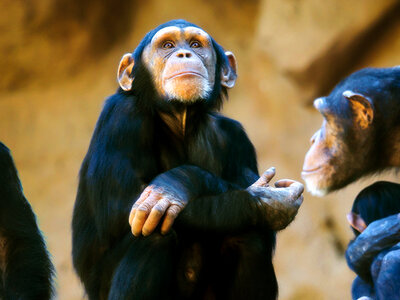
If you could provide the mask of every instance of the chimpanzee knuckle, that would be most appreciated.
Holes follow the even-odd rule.
[[[152,205],[148,202],[143,202],[142,205],[141,203],[137,209],[138,212],[142,212],[149,213],[151,210],[153,206],[154,205]]]
[[[174,218],[178,216],[179,212],[182,210],[180,206],[173,204],[175,205],[173,205],[169,208],[168,213],[171,217],[175,217]]]
[[[160,193],[160,198],[164,201],[170,203],[175,199],[170,195],[172,194],[167,193],[164,191],[161,195]]]
[[[140,204],[141,203],[148,198],[151,192],[151,190],[144,190],[139,197],[136,202],[136,203]]]
[[[136,200],[134,205],[138,205],[137,206],[143,202],[148,196],[146,193],[146,195],[142,193],[137,200]]]
[[[184,207],[186,202],[185,201],[181,199],[176,199],[176,198],[172,200],[171,203],[172,205],[176,205],[177,206],[181,209]]]
[[[164,191],[165,190],[161,187],[160,186],[152,185],[152,191],[153,193],[162,194]]]
[[[152,211],[156,212],[160,214],[163,214],[165,211],[167,207],[166,207],[167,205],[160,203],[156,204],[152,209]]]

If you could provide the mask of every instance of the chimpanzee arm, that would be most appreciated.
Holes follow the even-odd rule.
[[[230,126],[225,126],[225,132],[229,134],[225,154],[229,163],[225,168],[222,175],[230,181],[226,181],[215,175],[198,167],[187,165],[178,167],[156,177],[134,205],[129,219],[134,234],[138,236],[141,232],[146,235],[152,232],[165,214],[161,231],[166,233],[179,213],[179,223],[184,223],[186,227],[194,227],[201,230],[224,231],[235,231],[251,226],[269,226],[273,229],[280,230],[287,226],[293,219],[302,200],[301,195],[303,188],[301,184],[290,181],[278,183],[278,189],[268,188],[258,183],[254,187],[246,188],[258,179],[256,160],[254,148],[239,123],[231,122]],[[268,181],[274,176],[274,170],[272,175]]]
[[[239,230],[245,230],[253,226],[268,226],[267,218],[261,207],[260,200],[253,196],[241,186],[227,182],[211,173],[195,166],[185,165],[172,170],[159,176],[156,181],[156,184],[162,184],[166,189],[167,193],[185,193],[188,200],[186,207],[179,214],[176,221],[176,225],[203,231],[226,232],[230,231],[235,232]]]
[[[118,235],[122,235],[129,230],[126,223],[126,217],[132,205],[145,187],[151,181],[152,177],[146,178],[147,174],[157,174],[151,158],[151,146],[147,147],[148,151],[142,149],[148,141],[149,132],[140,132],[149,129],[144,125],[144,121],[135,110],[134,99],[126,98],[116,94],[107,100],[96,126],[88,152],[81,167],[79,187],[74,212],[73,227],[77,232],[77,238],[81,238],[82,230],[90,224],[96,232],[89,232],[101,240],[107,240],[111,238],[119,238]],[[82,227],[81,231],[76,227]]]
[[[126,221],[130,210],[133,204],[147,185],[158,174],[154,158],[156,154],[152,153],[153,146],[148,144],[152,137],[152,123],[146,121],[142,115],[136,111],[133,97],[127,97],[116,94],[107,100],[98,121],[86,156],[81,167],[78,190],[73,214],[72,227],[72,248],[73,264],[84,285],[90,299],[100,299],[100,287],[102,283],[99,278],[108,277],[107,273],[112,271],[130,240],[125,239],[129,236],[130,230],[129,225]],[[105,275],[94,276],[94,274],[103,274]]]
[[[158,176],[153,182],[156,185],[163,185],[163,194],[183,196],[189,199],[185,208],[181,212],[178,206],[172,206],[167,210],[161,231],[167,232],[178,214],[177,225],[182,224],[187,228],[205,231],[224,232],[236,232],[253,226],[264,227],[275,230],[283,230],[294,218],[303,200],[302,196],[303,188],[302,184],[289,180],[280,180],[275,183],[276,188],[267,186],[268,182],[275,174],[273,168],[268,169],[259,180],[246,189],[225,181],[211,173],[194,166],[181,166]],[[246,173],[252,173],[248,169]],[[169,211],[171,208],[176,211]]]

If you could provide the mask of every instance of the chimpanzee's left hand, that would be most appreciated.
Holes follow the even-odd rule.
[[[275,168],[270,168],[253,184],[247,188],[247,191],[254,196],[259,198],[261,209],[265,210],[267,219],[271,229],[277,231],[286,228],[294,219],[303,201],[303,196],[304,186],[299,182],[289,179],[282,179],[275,182],[275,188],[269,185],[270,180],[275,176]]]

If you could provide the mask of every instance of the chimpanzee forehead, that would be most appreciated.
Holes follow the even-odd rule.
[[[200,28],[192,26],[184,27],[171,26],[167,26],[159,30],[153,37],[151,41],[151,44],[160,39],[169,38],[179,39],[183,40],[187,40],[194,37],[200,38],[205,40],[211,43],[211,39],[208,33],[207,33],[203,30]]]

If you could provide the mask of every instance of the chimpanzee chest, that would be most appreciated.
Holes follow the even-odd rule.
[[[222,176],[224,170],[228,162],[227,160],[227,156],[222,154],[227,152],[226,150],[229,146],[226,138],[217,127],[209,122],[199,126],[199,129],[187,136],[181,137],[174,135],[170,132],[164,132],[164,136],[160,136],[158,141],[160,150],[159,157],[159,161],[160,173],[179,166],[187,164],[191,165],[195,165],[203,169],[213,173],[218,176]]]

